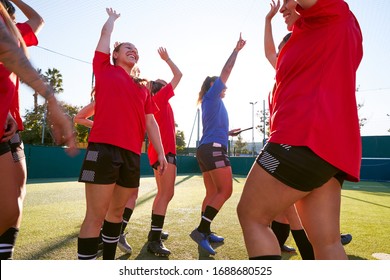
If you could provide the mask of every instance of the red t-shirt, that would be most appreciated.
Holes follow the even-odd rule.
[[[15,74],[9,71],[0,62],[0,139],[4,133],[4,127],[6,119],[8,112],[12,112],[11,113],[17,122],[19,130],[23,129],[22,119],[21,119],[19,111],[19,98],[18,94],[19,80]],[[17,25],[25,41],[27,46],[32,45],[37,42],[35,35],[32,31],[31,27],[25,23],[23,24],[19,24]]]
[[[11,106],[13,100],[13,96],[15,91],[16,77],[15,75],[11,75],[11,73],[0,61],[0,140],[3,136],[5,131],[5,127],[7,116]]]
[[[320,0],[310,9],[304,10],[298,5],[297,10],[302,16],[294,25],[292,36],[281,51],[276,66],[276,87],[272,97],[270,111],[271,116],[270,133],[270,142],[287,144],[297,146],[307,146],[322,158],[347,174],[347,180],[358,181],[360,176],[361,152],[361,140],[355,93],[356,83],[356,72],[363,55],[361,30],[357,21],[346,3],[341,0]]]
[[[20,112],[19,91],[19,79],[16,79],[15,90],[15,94],[14,94],[10,110],[10,112],[13,117],[16,121],[18,125],[18,130],[21,130],[20,131],[24,129],[23,124],[23,123]],[[27,47],[34,46],[38,45],[38,40],[35,34],[29,24],[25,23],[17,23],[16,25],[20,32],[24,40]]]
[[[159,126],[160,133],[165,154],[171,153],[176,155],[176,138],[175,123],[173,111],[169,103],[169,99],[174,96],[174,92],[171,84],[170,83],[165,86],[152,97],[153,101],[155,102],[159,109],[154,115],[157,122]],[[158,156],[153,144],[150,144],[148,148],[148,154],[150,165],[152,165],[157,162]]]
[[[153,114],[157,109],[146,87],[137,84],[133,79],[122,67],[116,66],[110,64],[110,55],[96,51],[93,61],[93,68],[96,79],[96,83],[94,124],[91,130],[89,138],[89,142],[102,143],[114,145],[131,151],[137,154],[141,154],[141,150],[146,128],[145,119],[146,114]]]

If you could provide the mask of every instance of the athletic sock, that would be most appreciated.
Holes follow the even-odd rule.
[[[11,227],[13,228],[10,228],[6,231],[0,236],[0,260],[11,260],[13,256],[15,242],[19,232],[19,229],[15,228]]]
[[[121,234],[124,234],[124,232],[132,215],[133,211],[133,209],[127,208],[125,208],[123,215],[122,226],[121,230]]]
[[[98,246],[100,238],[99,237],[91,238],[80,238],[79,236],[78,241],[78,246],[77,244],[78,250],[78,259],[81,260],[94,260],[97,258],[98,250]]]
[[[276,236],[279,243],[280,249],[284,245],[289,235],[290,231],[290,225],[288,224],[282,223],[275,221],[273,221],[271,225],[271,228]]]
[[[105,220],[103,226],[102,236],[103,242],[103,260],[114,260],[118,241],[119,241],[120,231],[121,231],[122,223],[112,223]]]
[[[294,239],[300,253],[303,260],[314,260],[315,258],[313,249],[311,244],[307,237],[306,232],[302,229],[300,230],[291,230]]]
[[[249,260],[281,260],[281,256],[279,255],[266,255],[262,256],[250,257]]]
[[[151,228],[150,232],[151,232],[150,236],[150,240],[152,241],[156,241],[161,239],[161,233],[163,228],[165,217],[165,216],[154,214],[152,212],[152,215],[151,220],[152,218],[151,224]]]
[[[210,206],[206,206],[206,208],[202,216],[201,221],[198,227],[198,231],[202,233],[208,234],[211,233],[210,225],[213,220],[218,213],[219,211],[216,209]]]

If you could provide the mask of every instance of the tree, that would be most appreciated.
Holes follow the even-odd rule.
[[[269,117],[270,117],[268,108],[265,111],[261,110],[256,113],[256,114],[260,119],[260,125],[256,126],[256,129],[261,133],[264,135],[264,131],[267,139],[269,135]],[[265,123],[265,128],[264,126]]]
[[[46,108],[45,104],[41,105],[38,105],[36,109],[28,110],[27,111],[24,117],[24,129],[21,133],[22,138],[24,143],[29,144],[42,144],[42,131],[44,131],[44,136],[43,134],[44,143],[50,145],[54,145],[54,141],[51,135],[50,129],[48,124],[44,120],[44,116]],[[64,102],[59,102],[63,109],[66,114],[72,119],[77,114],[81,107],[71,105]],[[80,125],[75,126],[75,130],[77,134],[77,139],[79,143],[83,143],[87,142],[88,132],[88,128]],[[45,126],[44,130],[41,127]]]
[[[50,69],[50,68],[44,73],[43,77],[46,82],[50,84],[54,92],[54,94],[58,94],[62,92],[63,92],[62,83],[63,85],[62,74],[56,68]],[[45,101],[45,108],[43,116],[42,135],[41,143],[44,144],[44,138],[46,126],[46,121],[47,105],[47,101]]]
[[[177,130],[176,135],[176,145],[177,153],[180,154],[185,152],[186,146],[185,140],[184,133],[183,131]]]
[[[247,144],[243,139],[241,135],[239,134],[236,141],[235,140],[234,147],[234,155],[245,154],[249,153],[247,152],[249,151],[245,148]]]
[[[44,80],[52,86],[54,93],[58,94],[63,92],[63,87],[62,89],[63,82],[62,75],[58,69],[54,68],[50,69],[50,67],[43,75],[42,73],[42,69],[37,68],[37,71]],[[34,98],[34,110],[37,110],[38,104],[38,93],[36,92],[33,94]]]
[[[368,118],[363,117],[363,118],[359,116],[359,123],[360,129],[366,124],[368,120],[366,119]],[[364,103],[360,103],[356,106],[358,107],[358,112],[364,105]]]

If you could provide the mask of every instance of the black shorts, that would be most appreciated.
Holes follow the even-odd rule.
[[[203,144],[199,146],[197,150],[196,157],[202,173],[205,172],[224,167],[231,166],[230,161],[227,154],[227,147],[218,143],[209,143],[207,144]]]
[[[10,147],[14,162],[18,162],[24,159],[25,159],[24,146],[21,138],[19,132],[16,132],[12,138],[8,142]]]
[[[169,153],[165,155],[166,157],[167,162],[171,164],[177,165],[177,162],[176,155],[172,153]],[[156,162],[152,165],[150,166],[154,169],[157,170],[157,169],[160,164],[158,161]]]
[[[8,142],[0,142],[0,156],[6,154],[6,153],[11,151],[11,150],[10,146]]]
[[[257,163],[267,172],[278,180],[291,187],[298,190],[307,192],[319,187],[326,183],[334,176],[340,183],[342,185],[345,179],[346,174],[316,155],[312,150],[304,146],[293,146],[282,144],[277,144],[268,142],[260,153],[256,160]]]
[[[25,158],[24,149],[24,148],[19,132],[16,132],[12,138],[7,142],[4,142],[0,143],[0,155],[2,155],[8,152],[11,152],[14,162],[18,162]]]
[[[115,183],[126,188],[138,188],[140,183],[140,156],[130,151],[113,145],[96,143],[89,143],[79,177],[79,182],[82,182],[96,184],[110,184]]]

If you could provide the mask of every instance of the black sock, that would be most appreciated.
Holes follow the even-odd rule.
[[[281,260],[281,256],[279,255],[266,255],[262,256],[250,257],[249,260]]]
[[[154,214],[152,213],[151,229],[150,232],[151,232],[150,237],[150,241],[157,241],[161,239],[161,233],[163,228],[165,217],[165,216]]]
[[[14,228],[9,228],[8,230],[3,233],[0,237],[0,250],[1,248],[0,256],[0,260],[11,260],[13,256],[13,254],[15,243],[19,230],[20,229]]]
[[[212,221],[218,213],[219,211],[216,209],[210,206],[207,206],[203,215],[200,223],[198,227],[198,231],[206,234],[212,233],[211,232],[210,226]]]
[[[289,235],[290,231],[290,225],[288,224],[282,223],[275,221],[273,221],[271,225],[271,228],[273,231],[278,240],[280,248],[284,245]]]
[[[314,260],[315,258],[313,249],[311,244],[307,237],[306,232],[302,229],[300,230],[293,230],[291,231],[296,244],[303,260]]]
[[[78,259],[81,260],[93,260],[97,258],[98,250],[98,244],[100,239],[99,237],[91,238],[80,238],[79,236],[78,241]]]
[[[122,223],[112,223],[105,220],[103,226],[102,236],[103,242],[103,260],[114,260],[118,241],[119,241],[119,237],[122,225]]]
[[[132,215],[133,211],[133,209],[127,208],[124,209],[122,224],[121,233],[122,234],[123,234]]]

